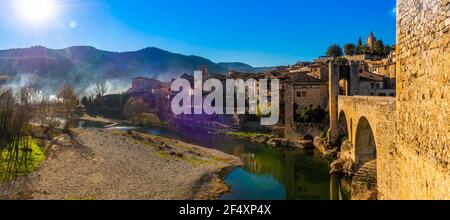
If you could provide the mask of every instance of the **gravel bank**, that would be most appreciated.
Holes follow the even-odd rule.
[[[178,141],[140,133],[112,131],[101,129],[75,129],[73,133],[73,139],[67,136],[58,137],[48,153],[48,158],[36,173],[28,177],[0,187],[0,198],[7,199],[18,199],[97,200],[121,200],[160,199],[164,200],[205,199],[215,199],[222,193],[227,192],[228,188],[221,179],[223,174],[240,163],[238,158],[212,149],[208,149]]]

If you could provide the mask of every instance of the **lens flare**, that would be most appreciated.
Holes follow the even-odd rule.
[[[54,0],[17,0],[16,7],[19,18],[29,23],[39,25],[45,23],[50,20],[54,18],[56,12],[57,6]]]

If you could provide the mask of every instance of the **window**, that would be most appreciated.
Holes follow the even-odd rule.
[[[305,91],[299,91],[296,93],[297,97],[307,97],[307,92]]]
[[[371,83],[371,88],[374,89],[375,88],[374,83]]]
[[[380,88],[380,84],[378,82],[376,85],[377,90],[378,89]]]

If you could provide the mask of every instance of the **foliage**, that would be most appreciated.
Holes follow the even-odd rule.
[[[356,54],[359,55],[364,54],[365,52],[365,47],[363,45],[362,40],[363,39],[359,38],[358,43],[356,49]]]
[[[248,139],[253,139],[259,137],[269,137],[273,134],[268,133],[264,133],[250,132],[228,132],[227,134],[231,136],[236,137]]]
[[[350,55],[354,55],[356,54],[357,46],[355,44],[349,43],[345,45],[344,44],[344,49],[345,55],[352,56]]]
[[[374,44],[373,49],[373,53],[377,55],[384,55],[384,51],[385,47],[383,41],[381,40],[377,40]]]
[[[151,113],[151,109],[147,103],[142,99],[130,98],[125,105],[123,112],[124,115],[133,123],[137,125],[142,125],[144,124],[143,117],[145,113]]]
[[[326,55],[332,57],[339,57],[343,55],[342,49],[338,44],[334,44],[330,46],[327,51]]]
[[[301,110],[299,114],[297,114],[296,118],[296,122],[301,123],[319,123],[323,122],[326,118],[328,113],[319,106],[315,107],[311,105],[305,108],[306,109]]]
[[[109,118],[120,119],[124,119],[122,114],[125,106],[127,102],[130,98],[130,96],[126,94],[113,94],[98,97],[90,96],[85,96],[81,99],[81,103],[89,114],[103,116]]]
[[[342,57],[337,57],[339,58],[335,58],[337,59],[335,60],[337,64],[344,65],[345,65],[349,62],[348,61],[346,58]]]
[[[44,94],[36,88],[31,86],[26,86],[15,91],[9,88],[0,88],[0,177],[2,177],[2,181],[8,181],[14,179],[19,176],[32,172],[36,169],[44,158],[44,154],[37,141],[32,138],[33,131],[31,121],[34,119],[41,123],[41,127],[46,126],[42,123],[47,123],[45,118],[49,114],[40,115],[44,112],[49,112],[49,104],[48,100]],[[49,132],[45,128],[44,133]]]
[[[37,170],[41,163],[45,158],[45,154],[43,149],[39,145],[38,141],[30,137],[24,137],[19,140],[19,147],[15,148],[4,148],[0,153],[0,174],[1,178],[0,181],[3,182],[13,180],[20,176],[26,175],[33,172]]]
[[[269,102],[264,105],[265,104],[258,104],[257,108],[257,112],[256,116],[259,118],[267,116],[271,115],[269,114],[271,113],[267,114],[263,114],[266,112],[270,112],[271,110],[271,102],[270,104]]]
[[[75,91],[72,86],[68,85],[63,85],[58,91],[57,98],[62,101],[61,102],[61,110],[64,116],[65,120],[64,132],[68,132],[69,131],[69,127],[73,116],[74,111],[78,103],[78,99],[76,94]]]

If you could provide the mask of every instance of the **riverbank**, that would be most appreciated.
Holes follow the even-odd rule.
[[[229,190],[223,179],[227,172],[240,164],[239,158],[214,150],[205,148],[179,141],[151,135],[134,132],[126,132],[101,129],[74,129],[72,138],[66,135],[56,138],[53,146],[49,149],[48,158],[33,175],[18,180],[0,187],[0,199],[51,199],[66,200],[81,199],[110,200],[161,199],[165,200],[216,199],[222,194]]]

